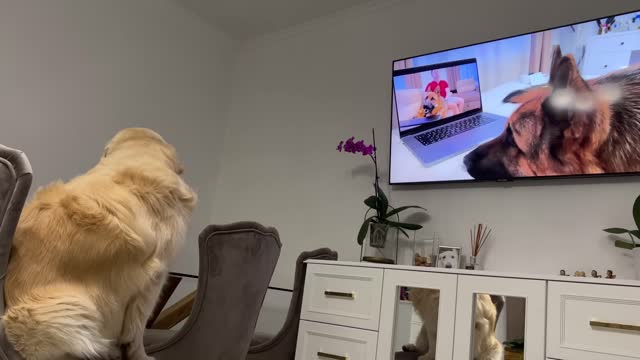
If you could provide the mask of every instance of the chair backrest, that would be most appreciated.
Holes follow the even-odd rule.
[[[265,295],[280,254],[281,246],[277,229],[268,228],[256,223],[242,222],[223,226],[211,225],[204,229],[199,237],[200,257],[200,266],[196,300],[187,322],[169,342],[147,348],[147,353],[159,360],[169,359],[216,360],[245,359]]]
[[[4,283],[9,261],[15,231],[23,208],[29,193],[32,181],[32,170],[29,162],[26,156],[23,152],[0,145],[0,295],[0,313],[3,314],[5,309],[4,292]],[[19,357],[6,340],[1,324],[0,325],[0,359],[18,359]]]
[[[4,282],[10,256],[13,239],[17,225],[31,186],[32,178],[32,170],[29,162],[26,156],[23,152],[0,145],[0,289],[4,295]],[[4,296],[0,296],[0,311],[4,312]]]
[[[284,324],[280,331],[272,338],[262,343],[256,344],[250,347],[246,360],[280,359],[285,360],[293,360],[294,358],[297,339],[306,273],[307,264],[304,262],[310,259],[325,260],[338,260],[338,253],[328,248],[322,248],[312,251],[304,252],[300,254],[296,262],[294,286],[287,316]]]

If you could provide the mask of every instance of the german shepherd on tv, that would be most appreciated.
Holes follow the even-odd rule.
[[[464,163],[471,177],[481,180],[495,180],[525,177],[640,172],[640,66],[630,67],[587,81],[582,78],[574,58],[571,54],[564,56],[557,47],[553,55],[549,84],[511,93],[503,101],[521,105],[509,118],[504,132],[496,138],[478,147],[465,157]]]

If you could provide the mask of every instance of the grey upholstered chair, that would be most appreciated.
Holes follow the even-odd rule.
[[[9,260],[14,235],[22,210],[27,198],[32,182],[32,170],[29,162],[26,156],[20,151],[16,150],[0,145],[0,294],[4,295],[4,282]],[[0,360],[20,360],[21,358],[9,344],[4,335],[4,329],[0,327]],[[5,307],[4,296],[0,296],[0,313],[4,313]]]
[[[268,228],[256,223],[244,222],[221,226],[209,226],[203,230],[199,237],[200,257],[200,266],[196,299],[190,315],[183,327],[167,339],[168,332],[151,331],[145,342],[147,346],[147,353],[159,360],[241,360],[245,358],[251,342],[260,310],[281,250],[281,245],[277,231],[273,228]],[[153,333],[161,335],[154,340]]]
[[[295,354],[305,279],[306,275],[306,266],[305,261],[310,259],[327,260],[337,260],[338,255],[336,252],[326,248],[301,253],[297,259],[294,282],[294,286],[287,317],[283,326],[279,332],[274,337],[268,337],[261,335],[255,335],[252,344],[247,355],[246,360],[294,360]]]

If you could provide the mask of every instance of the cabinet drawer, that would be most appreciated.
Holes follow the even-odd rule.
[[[368,360],[375,359],[377,342],[377,333],[372,331],[351,328],[305,321],[301,321],[298,336],[296,354],[295,360]]]
[[[313,264],[308,264],[301,315],[301,319],[335,324],[378,331],[383,269]]]
[[[640,359],[640,288],[608,285],[598,285],[569,283],[549,282],[548,295],[547,334],[547,353],[549,357],[567,360],[607,360]]]
[[[631,51],[623,51],[611,52],[607,52],[601,51],[597,53],[592,53],[588,51],[587,54],[584,65],[583,70],[584,75],[590,76],[603,74],[617,70],[629,65],[631,55]]]

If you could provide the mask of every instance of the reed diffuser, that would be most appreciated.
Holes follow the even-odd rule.
[[[492,231],[487,226],[482,224],[477,224],[479,225],[474,225],[472,229],[470,229],[471,255],[469,261],[469,265],[467,268],[476,270],[480,270],[481,267],[478,261],[478,257],[482,248],[485,244],[488,238]]]

